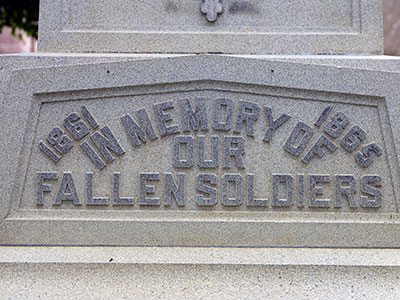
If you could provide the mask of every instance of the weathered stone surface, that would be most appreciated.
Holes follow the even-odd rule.
[[[400,297],[399,274],[399,251],[387,249],[374,250],[360,249],[253,249],[216,248],[116,247],[6,247],[0,253],[0,284],[4,299],[174,299],[259,299],[287,299],[291,300],[304,299],[358,299],[366,300],[385,299],[396,300]]]
[[[399,247],[398,188],[399,131],[395,121],[399,110],[396,87],[400,74],[236,57],[210,56],[189,56],[182,57],[15,71],[10,78],[1,119],[3,123],[2,139],[2,194],[0,234],[2,244],[61,245],[141,245],[224,246]]]
[[[381,56],[360,56],[351,54],[382,54],[381,0],[236,1],[232,0],[140,1],[82,1],[42,0],[41,5],[40,50],[49,53],[0,57],[0,250],[0,298],[21,299],[175,299],[180,298],[211,299],[399,299],[400,244],[399,189],[400,128],[397,121],[400,111],[398,96],[400,60]],[[227,55],[194,55],[213,52]],[[271,53],[315,55],[266,55]]]
[[[285,53],[341,54],[346,53],[371,54],[383,54],[382,35],[382,8],[381,0],[338,0],[331,2],[320,0],[291,1],[269,0],[246,1],[242,0],[206,1],[191,0],[181,1],[172,0],[152,1],[130,1],[110,0],[99,2],[94,0],[82,1],[42,0],[41,4],[39,50],[43,52],[87,52],[160,53],[246,53],[250,54]]]

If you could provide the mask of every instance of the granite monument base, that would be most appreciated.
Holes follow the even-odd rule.
[[[353,299],[372,300],[381,299],[396,300],[400,298],[400,250],[380,249],[337,249],[241,248],[119,247],[0,247],[0,282],[2,299],[135,299],[285,299],[289,300],[328,299]]]
[[[2,57],[2,142],[0,224],[0,285],[4,299],[174,299],[178,298],[257,299],[399,299],[400,223],[398,212],[398,166],[400,133],[397,118],[400,110],[398,101],[399,59],[383,57],[333,57],[194,55],[38,55]]]

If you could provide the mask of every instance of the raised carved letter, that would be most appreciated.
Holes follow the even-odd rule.
[[[189,136],[176,136],[174,140],[174,151],[173,156],[174,166],[180,168],[190,168],[194,166],[194,144],[193,137]],[[185,157],[182,160],[181,153],[181,149],[184,148],[186,153]]]
[[[205,194],[210,195],[210,198],[206,198],[201,194],[197,194],[196,197],[196,201],[197,205],[202,206],[212,206],[216,205],[217,201],[217,190],[214,188],[206,185],[203,183],[208,183],[212,185],[218,184],[217,183],[217,179],[216,175],[212,174],[201,174],[197,176],[197,190]]]
[[[216,99],[214,105],[214,110],[213,123],[212,128],[217,131],[229,131],[231,128],[233,109],[233,101],[229,99]],[[223,107],[226,107],[225,116],[223,116]],[[222,122],[221,119],[225,119]]]
[[[332,109],[332,106],[327,106],[321,114],[317,121],[315,122],[315,126],[319,127],[322,126],[322,125],[326,120],[328,116]]]
[[[103,127],[101,130],[104,135],[104,136],[97,132],[90,136],[92,140],[100,151],[103,156],[108,163],[112,162],[115,158],[111,155],[110,151],[119,156],[123,155],[125,152],[120,145],[114,136],[108,126]]]
[[[309,193],[310,200],[309,205],[311,207],[320,207],[318,208],[330,207],[330,199],[317,199],[318,194],[319,195],[323,195],[323,188],[321,187],[317,187],[317,183],[326,183],[330,182],[330,176],[328,175],[310,175],[309,180],[310,180]]]
[[[302,122],[298,122],[292,132],[285,144],[283,149],[295,156],[299,157],[306,147],[313,134],[313,129],[309,126],[306,124]]]
[[[152,124],[146,111],[144,108],[137,110],[138,123],[135,122],[129,114],[125,115],[121,119],[126,131],[130,141],[133,147],[135,147],[147,142],[146,134],[149,139],[152,140],[157,139],[157,136],[153,128]]]
[[[243,179],[241,175],[237,174],[225,174],[222,179],[222,204],[225,206],[239,206],[242,204],[243,200]],[[234,187],[235,185],[234,192],[235,190],[233,199],[229,196],[231,195],[230,190],[230,184],[228,183],[233,183]]]
[[[342,200],[343,196],[346,198],[351,208],[356,208],[357,204],[355,200],[354,195],[356,192],[356,181],[353,175],[336,175],[335,178],[335,202],[334,206],[337,207],[342,207]]]
[[[211,136],[211,147],[212,159],[210,160],[205,160],[205,152],[206,154],[205,147],[205,136],[199,136],[198,138],[199,152],[199,159],[198,164],[200,168],[217,168],[219,165],[219,155],[218,157],[219,149],[219,136]]]
[[[37,205],[43,205],[44,203],[44,192],[51,192],[51,185],[45,184],[44,185],[44,180],[56,180],[58,179],[58,175],[57,173],[45,172],[41,172],[37,173]]]
[[[382,204],[382,192],[374,187],[381,187],[381,181],[382,181],[380,176],[363,176],[361,180],[361,188],[362,192],[368,195],[375,196],[373,197],[375,198],[371,199],[367,196],[361,196],[361,206],[365,208],[380,208]]]
[[[94,197],[93,194],[93,173],[86,173],[86,203],[87,205],[100,206],[106,206],[109,204],[109,200],[108,197]]]
[[[147,185],[147,181],[159,181],[159,174],[157,173],[140,173],[140,192],[139,205],[148,206],[157,206],[161,205],[160,198],[148,198],[147,196],[150,194],[154,194],[155,192],[155,186],[151,186]]]
[[[165,173],[164,195],[164,205],[168,205],[167,206],[171,205],[172,200],[172,196],[174,197],[178,206],[184,206],[185,204],[185,174],[179,174],[177,175],[178,183],[177,185],[171,173]]]
[[[273,119],[272,110],[270,107],[265,106],[264,109],[266,115],[268,127],[268,129],[263,140],[269,143],[271,143],[270,142],[275,131],[292,117],[286,114],[282,114],[275,120]]]
[[[54,202],[54,205],[61,205],[63,201],[72,201],[74,205],[81,205],[76,189],[76,187],[71,173],[64,173],[58,191],[57,195]]]
[[[304,201],[305,183],[305,178],[304,174],[298,174],[297,179],[298,188],[297,191],[297,206],[300,207],[304,207]]]
[[[158,103],[153,105],[158,125],[158,128],[161,136],[165,136],[180,132],[179,126],[174,124],[170,124],[173,120],[171,114],[165,112],[168,110],[173,110],[174,106],[172,101],[168,101],[166,102]]]
[[[134,199],[133,197],[123,198],[120,197],[120,178],[121,174],[119,173],[114,173],[113,176],[113,197],[112,204],[115,205],[134,205]]]
[[[181,104],[182,122],[182,128],[183,132],[190,132],[190,125],[194,131],[198,131],[200,126],[201,130],[208,131],[208,120],[205,99],[201,98],[196,98],[196,108],[194,112],[190,103],[187,99],[182,100]]]
[[[98,126],[97,122],[96,121],[88,110],[85,106],[82,106],[82,110],[81,108],[82,114],[91,127],[92,129],[96,129]]]
[[[255,199],[254,196],[254,174],[248,174],[247,177],[247,206],[250,207],[264,207],[268,206],[268,200],[266,199]]]
[[[43,141],[40,141],[39,143],[39,147],[41,151],[45,153],[54,163],[57,163],[61,158],[54,152],[45,144],[44,145]]]
[[[66,154],[72,147],[72,141],[68,136],[64,135],[64,132],[59,128],[57,127],[52,129],[47,138],[47,141],[61,154]]]
[[[242,137],[231,137],[227,136],[229,137],[224,137],[224,168],[231,168],[231,157],[235,157],[237,168],[245,168],[242,156],[245,154],[244,145],[244,138]]]
[[[104,162],[89,144],[85,141],[80,145],[81,148],[84,152],[91,160],[96,166],[99,170],[102,170],[106,165]]]
[[[375,143],[372,143],[367,145],[362,148],[362,152],[358,152],[356,153],[355,158],[358,163],[361,167],[368,167],[373,163],[375,155],[376,156],[380,156],[382,155],[382,151],[380,147]]]
[[[340,142],[340,144],[346,151],[351,152],[355,151],[358,147],[359,146],[361,141],[365,140],[367,136],[366,132],[358,126],[353,126],[350,131],[346,134]]]
[[[336,138],[342,133],[349,123],[350,122],[347,116],[342,112],[337,112],[333,117],[330,122],[326,125],[324,129],[327,134],[334,138]]]
[[[326,136],[322,135],[321,135],[319,139],[317,141],[302,160],[304,163],[308,164],[316,155],[321,158],[326,154],[326,150],[325,149],[329,150],[330,152],[334,152],[337,148]]]
[[[273,180],[272,184],[273,190],[273,198],[272,205],[275,207],[289,207],[293,205],[293,183],[294,181],[292,176],[290,175],[273,175]],[[279,188],[281,183],[285,183],[285,191],[286,199],[284,198],[280,198],[279,194]]]
[[[260,110],[258,105],[254,103],[244,101],[240,101],[239,111],[237,120],[234,132],[236,133],[240,133],[244,122],[246,125],[246,132],[247,136],[249,136],[253,137],[254,135],[254,124],[257,119],[258,121],[259,114],[259,110]]]
[[[70,133],[75,140],[79,140],[86,136],[88,133],[89,135],[89,129],[86,124],[82,121],[80,121],[80,117],[76,113],[72,113],[65,119],[64,120],[64,125],[65,127]]]

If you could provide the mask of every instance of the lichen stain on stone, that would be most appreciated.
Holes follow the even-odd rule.
[[[164,7],[165,11],[169,13],[174,12],[178,12],[179,8],[175,2],[173,1],[166,1],[166,4],[165,2]]]
[[[258,12],[258,11],[255,5],[249,1],[236,1],[231,4],[228,10],[231,14],[254,14]]]

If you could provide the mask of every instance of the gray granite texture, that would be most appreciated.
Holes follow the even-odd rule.
[[[281,299],[294,300],[325,299],[330,300],[343,299],[372,300],[381,299],[396,300],[400,298],[400,284],[399,250],[333,249],[251,249],[229,248],[174,248],[86,247],[7,247],[0,250],[0,275],[1,298],[14,300],[27,299],[74,299],[211,299]]]
[[[194,0],[127,1],[115,0],[98,1],[92,0],[83,1],[41,0],[39,42],[39,52],[61,52],[118,53],[230,53],[253,54],[296,54],[300,53],[321,54],[383,54],[382,25],[382,0],[338,0],[334,1],[316,0],[289,0],[285,1],[275,0],[225,0],[221,1],[211,0],[204,1]]]
[[[371,55],[382,54],[381,0],[287,0],[235,0],[85,1],[41,0],[39,54],[0,56],[0,299],[390,299],[400,299],[400,267],[399,168],[400,150],[399,103],[400,59]],[[228,55],[196,55],[200,53],[223,53]]]
[[[156,54],[128,55],[130,54],[78,54],[80,53],[73,54],[61,53],[57,54],[47,53],[26,53],[24,54],[16,54],[0,55],[0,88],[5,88],[8,76],[10,75],[12,70],[23,69],[28,69],[74,65],[89,64],[103,62],[121,62],[125,61],[147,59],[160,57]],[[172,57],[177,55],[167,55],[164,57]]]
[[[163,58],[191,56],[196,54],[188,54],[184,55],[178,54],[138,54],[116,53],[37,53],[15,54],[0,55],[0,74],[9,74],[11,70],[67,66],[68,65],[76,65],[111,62],[119,62],[141,60],[148,60],[154,58]],[[363,56],[353,55],[231,55],[227,54],[222,56],[227,56],[256,59],[294,62],[310,64],[326,65],[373,70],[396,72],[400,70],[400,57],[376,55]]]
[[[323,60],[304,58],[303,64],[293,57],[237,57],[210,55],[191,55],[176,57],[132,57],[133,60],[19,70],[10,72],[2,96],[1,166],[0,239],[1,245],[121,245],[291,247],[399,247],[398,185],[399,131],[396,121],[399,113],[397,60],[386,60],[384,68],[372,59],[364,64],[372,69],[387,69],[387,72],[345,67],[351,59],[336,59],[333,67]]]

